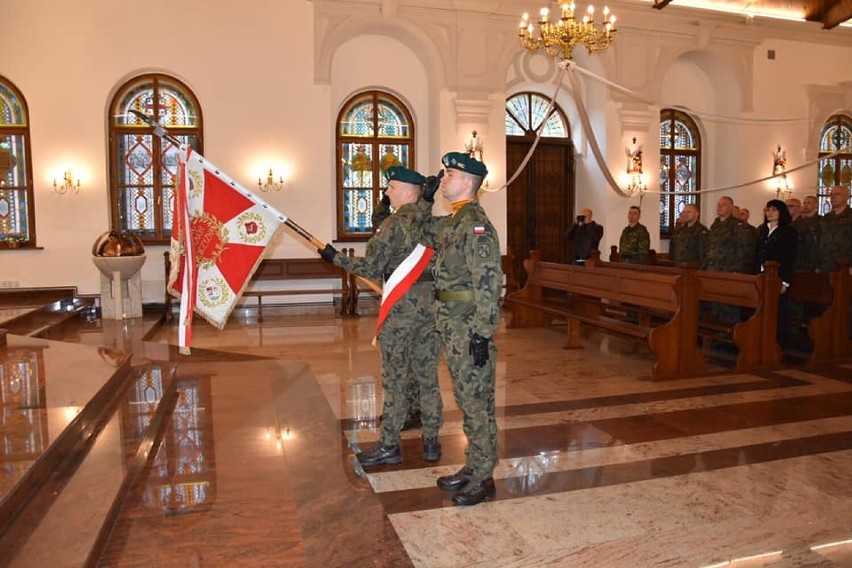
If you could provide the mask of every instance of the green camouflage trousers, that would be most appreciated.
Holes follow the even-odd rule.
[[[410,407],[413,387],[419,390],[419,408],[421,412],[422,432],[425,437],[436,437],[443,421],[443,409],[439,386],[437,369],[440,347],[432,304],[434,296],[433,283],[416,283],[397,303],[391,310],[382,327],[379,336],[382,359],[382,383],[384,391],[383,415],[380,442],[384,445],[398,445],[400,434]]]
[[[474,366],[473,356],[469,354],[470,333],[475,306],[472,302],[437,302],[436,311],[437,324],[443,346],[444,355],[451,374],[455,400],[463,414],[463,430],[467,438],[466,465],[472,469],[476,478],[483,479],[490,477],[497,464],[497,428],[495,412],[495,377],[497,349],[493,341],[489,341],[489,359],[483,367]]]

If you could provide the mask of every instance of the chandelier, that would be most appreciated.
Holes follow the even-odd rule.
[[[564,2],[560,4],[561,16],[556,22],[549,22],[549,9],[545,7],[540,10],[540,17],[538,35],[535,34],[533,23],[529,21],[529,14],[524,12],[519,28],[519,37],[522,48],[534,53],[540,49],[544,49],[548,56],[560,60],[571,60],[573,47],[581,44],[591,53],[605,50],[612,42],[616,31],[614,15],[610,14],[608,7],[604,7],[602,24],[596,27],[594,19],[594,6],[590,5],[581,22],[574,18],[575,4]]]

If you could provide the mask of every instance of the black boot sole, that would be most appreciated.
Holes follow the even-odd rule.
[[[369,467],[373,467],[384,464],[393,465],[398,464],[403,462],[403,458],[400,454],[400,456],[385,458],[378,460],[373,460],[365,462],[358,460],[362,467],[368,468]]]
[[[461,489],[468,484],[471,478],[459,478],[458,481],[447,482],[443,482],[439,479],[436,485],[441,489],[445,491],[451,491],[455,492]]]

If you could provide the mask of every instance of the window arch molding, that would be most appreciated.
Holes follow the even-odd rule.
[[[660,143],[660,189],[662,193],[660,197],[660,238],[669,238],[674,230],[675,222],[685,206],[691,204],[701,208],[701,195],[686,193],[701,191],[702,147],[701,132],[695,120],[685,113],[674,109],[663,109],[660,113],[659,139]]]
[[[823,216],[832,209],[828,198],[830,187],[837,185],[843,185],[849,187],[852,183],[852,128],[852,117],[842,113],[837,113],[827,118],[820,132],[819,147],[819,158],[841,151],[843,152],[836,156],[821,161],[818,169],[817,184],[818,213]]]
[[[396,164],[416,170],[415,151],[415,127],[412,113],[407,104],[399,97],[385,90],[373,89],[358,92],[347,99],[342,105],[335,123],[337,223],[337,241],[356,241],[369,239],[373,232],[371,219],[374,206],[381,197],[381,192],[388,184],[383,171]]]
[[[174,194],[177,181],[178,146],[153,134],[153,129],[128,111],[135,110],[153,116],[168,132],[182,143],[186,143],[203,154],[203,126],[201,106],[195,94],[185,83],[173,76],[161,73],[147,73],[132,77],[118,88],[108,107],[111,226],[115,229],[128,230],[135,233],[147,244],[167,244],[171,235]]]
[[[19,248],[34,248],[36,244],[36,230],[30,127],[28,105],[21,91],[7,78],[0,74],[0,249]]]

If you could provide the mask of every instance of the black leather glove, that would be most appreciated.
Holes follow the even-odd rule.
[[[482,367],[487,363],[489,355],[489,343],[490,339],[483,337],[476,333],[473,333],[470,340],[469,349],[469,354],[473,356],[474,360],[474,364],[478,367]]]
[[[444,173],[443,169],[436,175],[427,177],[423,185],[423,199],[428,202],[434,202],[434,196],[438,189]]]
[[[323,249],[317,249],[317,251],[323,260],[332,264],[334,259],[339,253],[331,244],[326,244]]]
[[[389,197],[385,192],[382,193],[382,198],[380,199],[380,203],[386,207],[390,207],[390,201]]]

